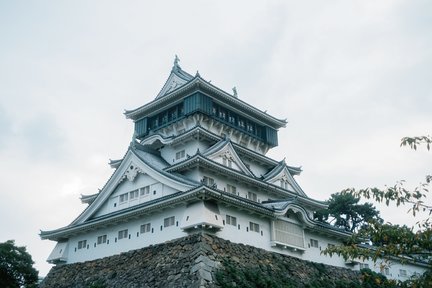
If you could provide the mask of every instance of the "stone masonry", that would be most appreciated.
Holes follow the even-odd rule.
[[[324,281],[347,281],[360,279],[360,274],[352,270],[308,262],[292,257],[270,252],[250,246],[235,243],[204,233],[198,233],[164,243],[88,262],[63,265],[58,265],[52,268],[40,286],[42,288],[54,287],[58,288],[67,287],[87,287],[91,288],[114,287],[200,287],[221,287],[216,278],[217,271],[227,271],[225,266],[230,263],[235,269],[257,271],[266,277],[286,277],[298,287],[307,286],[311,280],[319,278]],[[228,285],[224,282],[225,287],[236,287],[235,276]]]

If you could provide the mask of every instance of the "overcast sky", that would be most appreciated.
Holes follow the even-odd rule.
[[[287,127],[279,131],[279,145],[267,154],[278,160],[285,158],[289,165],[302,166],[304,172],[296,179],[310,197],[322,200],[345,188],[392,185],[399,180],[406,179],[409,186],[416,186],[432,168],[432,153],[423,148],[416,152],[399,146],[401,137],[432,134],[432,1],[107,1],[0,1],[0,228],[0,242],[11,239],[28,248],[42,276],[51,268],[45,261],[56,243],[38,237],[39,230],[50,230],[68,225],[85,207],[79,200],[80,194],[93,194],[103,186],[112,172],[107,163],[124,155],[133,134],[133,122],[124,118],[124,109],[133,109],[154,99],[168,76],[176,53],[183,69],[194,75],[198,69],[204,79],[230,93],[233,86],[237,87],[239,98],[276,117],[289,120]],[[388,209],[382,212],[385,219],[397,223],[415,223],[402,209]]]

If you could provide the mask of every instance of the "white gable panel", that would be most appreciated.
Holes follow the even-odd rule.
[[[280,187],[291,191],[295,191],[294,187],[292,185],[289,181],[288,176],[287,178],[286,174],[282,174],[281,176],[273,179],[269,181],[268,182],[275,185]]]
[[[230,141],[225,140],[225,145],[219,148],[220,142],[213,147],[210,148],[203,154],[207,157],[213,161],[223,165],[231,169],[233,169],[250,176],[254,176],[253,175],[243,162],[234,149]]]
[[[125,186],[123,192],[124,190],[141,188],[133,183],[139,179],[142,174],[146,175],[158,183],[162,183],[159,189],[154,189],[153,189],[152,193],[156,190],[156,194],[153,194],[152,197],[161,197],[167,193],[173,193],[176,191],[186,191],[196,186],[176,179],[166,173],[157,170],[148,164],[134,153],[131,148],[126,154],[122,162],[101,191],[97,197],[87,209],[76,219],[71,224],[77,224],[85,222],[88,219],[92,217],[109,213],[113,211],[111,207],[116,208],[119,208],[114,206],[115,202],[111,197],[115,191],[121,191],[117,188]],[[124,183],[130,182],[132,183],[120,185]]]
[[[112,193],[108,200],[104,203],[94,215],[94,217],[98,217],[110,213],[126,208],[150,201],[179,191],[179,190],[173,188],[160,182],[146,174],[139,173],[133,181],[126,180],[122,181]]]
[[[306,196],[306,195],[285,166],[284,168],[280,170],[280,172],[270,177],[265,179],[267,182],[275,185],[287,190],[292,191],[300,195]],[[278,169],[277,167],[274,169]]]
[[[188,82],[194,78],[190,75],[186,73],[178,68],[175,67],[171,73],[165,84],[157,96],[156,99],[158,99],[171,92],[179,88],[184,85]]]

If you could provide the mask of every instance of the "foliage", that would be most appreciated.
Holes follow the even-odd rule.
[[[426,144],[427,151],[431,149],[432,139],[432,137],[428,135],[429,136],[421,136],[409,137],[405,137],[401,139],[401,146],[409,146],[413,149],[416,150],[417,148],[417,146],[421,145]]]
[[[393,280],[389,280],[383,275],[379,273],[377,273],[367,268],[365,268],[360,271],[362,275],[362,287],[365,288],[371,288],[378,287],[389,288],[398,287],[398,283],[397,282]]]
[[[413,190],[406,189],[404,185],[404,181],[400,181],[393,186],[383,189],[373,188],[369,188],[357,190],[352,188],[342,191],[341,194],[375,200],[380,203],[385,203],[386,205],[395,204],[396,206],[409,205],[408,212],[417,217],[419,212],[428,212],[428,217],[417,222],[416,227],[399,226],[388,223],[382,223],[378,221],[370,221],[369,224],[358,230],[344,246],[339,246],[327,248],[323,253],[331,255],[336,254],[348,259],[371,259],[376,262],[384,260],[385,261],[397,258],[403,263],[410,261],[421,261],[429,265],[427,271],[419,277],[413,277],[411,280],[399,285],[410,285],[406,287],[432,287],[432,227],[431,222],[432,206],[425,202],[432,178],[429,174],[425,182],[421,184]],[[406,137],[401,140],[401,146],[409,146],[413,149],[417,149],[420,144],[425,144],[429,152],[432,139],[430,136],[421,136],[419,137]],[[371,241],[373,246],[368,247],[358,244]],[[382,262],[381,265],[386,265],[386,262]]]
[[[12,239],[0,244],[0,287],[7,287],[11,288],[20,287],[36,287],[38,279],[38,271],[33,268],[34,263],[30,254],[27,252],[25,247],[17,247]]]
[[[410,146],[411,148],[412,149],[417,150],[417,146],[425,144],[428,151],[432,150],[431,149],[432,140],[432,136],[428,135],[429,136],[427,136],[405,137],[401,139],[401,146]],[[431,183],[432,181],[432,175],[426,175],[426,183]],[[432,208],[430,205],[429,208],[429,212],[430,210],[431,212]]]
[[[361,227],[367,225],[367,223],[374,220],[375,221],[381,222],[382,220],[379,215],[379,211],[370,203],[359,204],[360,197],[347,193],[336,193],[331,195],[330,199],[327,201],[328,209],[323,209],[315,213],[315,217],[318,221],[327,222],[335,226],[351,232],[357,231]]]

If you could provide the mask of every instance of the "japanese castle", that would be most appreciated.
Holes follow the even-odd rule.
[[[353,269],[368,267],[380,271],[372,262],[347,262],[336,256],[331,257],[322,255],[321,251],[330,245],[337,245],[349,237],[349,233],[313,219],[314,211],[327,207],[324,203],[308,197],[295,179],[301,172],[301,168],[288,165],[284,160],[272,159],[266,156],[267,152],[278,145],[278,129],[285,127],[287,122],[260,110],[239,99],[235,88],[231,94],[204,80],[198,73],[194,76],[182,70],[176,57],[170,75],[154,100],[140,107],[125,112],[125,116],[133,121],[135,126],[133,138],[123,158],[109,161],[114,173],[97,194],[81,196],[81,201],[88,206],[70,225],[54,230],[41,232],[41,238],[58,242],[46,261],[55,264],[66,264],[97,259],[186,236],[191,233],[205,232],[235,243],[241,243],[307,260]],[[413,274],[417,268],[413,265],[402,265],[395,263],[390,269],[381,272],[392,278],[403,279]]]

